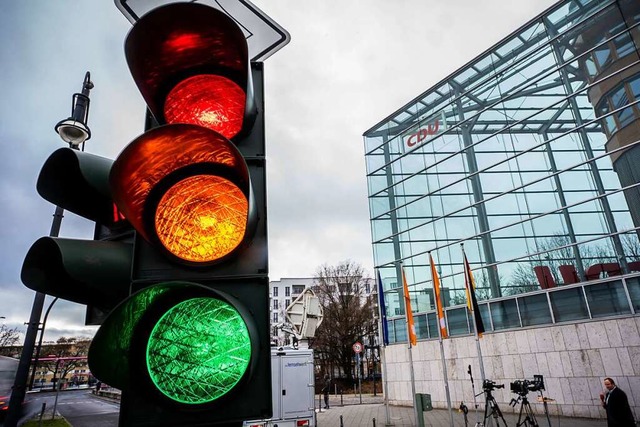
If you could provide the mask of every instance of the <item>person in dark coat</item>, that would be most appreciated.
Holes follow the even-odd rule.
[[[608,377],[602,380],[607,391],[600,394],[602,405],[606,409],[608,427],[634,427],[635,423],[633,414],[629,404],[628,399],[624,391],[617,387],[613,379]]]
[[[326,374],[324,378],[324,386],[322,390],[322,391],[324,395],[325,409],[329,409],[329,396],[331,384],[331,380],[329,374]]]

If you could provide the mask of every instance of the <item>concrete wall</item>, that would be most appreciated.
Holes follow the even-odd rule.
[[[479,340],[486,377],[506,387],[493,392],[500,408],[505,413],[515,411],[507,404],[517,395],[510,392],[510,382],[520,379],[533,379],[534,373],[543,375],[546,389],[543,395],[556,400],[548,405],[551,414],[595,418],[607,418],[600,405],[599,394],[603,389],[602,382],[603,377],[612,377],[627,394],[636,417],[640,420],[640,315],[619,318],[515,330],[486,334]],[[385,352],[390,404],[411,405],[411,369],[409,351],[413,360],[416,393],[431,393],[434,407],[447,407],[440,347],[438,340],[418,341],[417,346],[408,351],[408,345],[396,344],[386,347]],[[472,411],[474,401],[471,384],[467,370],[471,364],[476,394],[483,392],[476,341],[473,335],[447,339],[443,342],[449,386],[453,408],[457,409],[462,400]],[[543,413],[543,404],[535,403],[538,393],[530,392],[528,397],[536,413]],[[484,395],[477,396],[480,410],[484,410]]]

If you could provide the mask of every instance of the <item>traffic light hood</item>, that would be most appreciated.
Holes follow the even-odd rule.
[[[240,27],[226,14],[212,7],[195,3],[173,3],[152,10],[137,21],[128,35],[125,44],[125,53],[131,73],[150,110],[160,124],[173,123],[188,123],[200,125],[216,131],[230,139],[245,133],[252,127],[256,112],[246,39]]]

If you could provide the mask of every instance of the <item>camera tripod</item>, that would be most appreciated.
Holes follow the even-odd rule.
[[[512,400],[514,407],[521,399],[521,403],[518,420],[515,427],[525,426],[523,427],[540,427],[536,419],[530,404],[527,398],[526,394],[520,394],[517,400]],[[524,414],[524,419],[522,418]]]
[[[507,424],[501,411],[490,389],[484,388],[485,400],[485,407],[483,423],[482,424],[478,423],[476,425],[480,424],[480,427],[487,426],[487,420],[491,418],[495,419],[497,426],[501,426],[499,420],[501,419],[505,427],[507,427]]]

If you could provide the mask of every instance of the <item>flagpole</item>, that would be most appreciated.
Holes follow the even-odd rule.
[[[444,348],[443,343],[442,328],[438,327],[439,337],[439,344],[443,369],[443,374],[445,387],[445,391],[447,402],[450,421],[450,426],[454,427],[454,423],[448,378]],[[431,266],[432,278],[433,287],[440,286],[440,282],[437,271],[435,268],[435,265],[431,256],[431,252],[428,252],[429,257]],[[434,290],[434,297],[439,298],[440,292]],[[435,304],[441,304],[441,300],[437,300]]]
[[[478,326],[476,320],[475,313],[472,317],[473,321],[474,331],[478,357],[479,361],[480,373],[483,384],[486,378],[484,368],[483,358],[480,343],[478,330]],[[465,279],[465,284],[468,280],[468,284],[467,293],[476,292],[472,288],[472,283],[470,283],[471,274],[470,267],[468,263],[464,249],[464,244],[460,243],[462,252],[464,266],[466,281]]]
[[[382,364],[382,377],[385,408],[385,415],[386,419],[385,426],[392,426],[390,418],[389,407],[388,382],[386,360],[386,347],[388,343],[388,334],[384,331],[387,331],[386,316],[386,308],[384,294],[384,288],[379,270],[377,270],[378,288],[378,315],[379,319],[378,324],[379,338],[381,346],[379,346],[379,352]]]
[[[407,328],[408,350],[410,368],[410,372],[412,395],[411,399],[412,399],[414,409],[414,413],[416,417],[416,423],[418,423],[419,418],[422,414],[418,414],[418,406],[416,403],[416,399],[415,378],[412,354],[412,340],[415,336],[415,328],[412,321],[410,323],[410,317],[412,320],[412,316],[407,281],[402,262],[400,262],[403,283],[405,304],[405,317]]]

